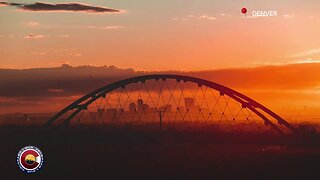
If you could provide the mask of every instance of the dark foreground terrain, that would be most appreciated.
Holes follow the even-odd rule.
[[[0,179],[108,179],[240,179],[320,179],[320,155],[319,136],[296,136],[284,137],[272,134],[242,133],[215,133],[208,131],[191,130],[187,131],[173,130],[162,130],[119,128],[106,127],[102,128],[90,127],[82,127],[66,129],[62,128],[22,127],[0,127],[1,143],[0,152],[1,156],[0,171]],[[27,145],[34,145],[41,149],[45,157],[43,168],[35,174],[25,174],[17,167],[16,158],[19,149]]]

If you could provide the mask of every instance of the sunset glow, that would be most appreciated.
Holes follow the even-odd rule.
[[[315,0],[308,3],[296,0],[270,3],[262,0],[232,1],[192,1],[176,0],[154,1],[140,0],[133,2],[112,0],[108,1],[88,1],[82,0],[72,3],[57,1],[36,3],[29,1],[1,1],[0,42],[1,55],[0,69],[21,69],[59,67],[63,64],[68,64],[74,67],[81,66],[95,66],[114,65],[120,68],[132,68],[136,71],[175,71],[193,73],[201,77],[235,88],[285,115],[300,114],[308,115],[313,114],[320,114],[319,93],[320,79],[319,75],[320,45],[320,2]],[[0,95],[2,100],[0,112],[37,112],[56,111],[76,98],[105,84],[100,82],[82,92],[70,92],[62,86],[49,87],[45,90],[55,103],[50,104],[39,95],[33,93],[32,97],[39,97],[32,101],[27,100],[30,96],[20,94],[12,95],[5,94],[9,88],[3,89]],[[1,87],[5,87],[5,82],[14,82],[15,78],[11,76],[1,76]],[[270,12],[276,11],[270,16],[256,16],[257,11]],[[245,15],[240,11],[244,6],[247,11]],[[84,77],[92,75],[95,79],[95,73],[88,73]],[[34,79],[34,75],[29,75],[30,80]],[[32,70],[22,70],[28,71],[32,74]]]
[[[320,157],[320,0],[38,0],[0,0],[0,129],[1,179],[23,179],[28,176],[34,179],[126,179],[238,179],[270,179],[299,180],[320,179],[319,167]]]

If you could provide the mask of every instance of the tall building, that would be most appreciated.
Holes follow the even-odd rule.
[[[138,111],[141,112],[142,112],[144,107],[143,100],[142,99],[138,99],[137,101],[138,107]]]
[[[192,98],[187,98],[183,99],[185,100],[185,108],[188,110],[194,110],[196,108],[194,99]]]
[[[134,103],[130,103],[129,106],[129,112],[135,112],[136,110],[136,104]]]

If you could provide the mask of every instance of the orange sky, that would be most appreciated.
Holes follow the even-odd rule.
[[[145,0],[138,0],[135,4],[128,1],[88,1],[82,0],[77,3],[85,3],[93,7],[108,7],[122,11],[118,13],[70,12],[39,10],[35,12],[10,5],[0,7],[1,21],[0,38],[1,60],[0,67],[7,68],[55,67],[67,62],[75,66],[88,64],[97,65],[116,65],[120,67],[130,67],[142,70],[197,70],[255,66],[270,64],[290,63],[304,60],[316,61],[320,60],[320,2],[315,0],[307,1],[268,1],[256,0],[234,1],[230,0],[212,1],[197,1],[169,0],[154,2],[149,2]],[[268,11],[273,9],[279,13],[277,17],[252,17],[251,12],[256,10]],[[249,9],[246,17],[240,11],[243,6]],[[34,1],[15,1],[33,5]],[[57,0],[49,3],[58,3],[67,2]]]
[[[221,78],[218,70],[204,77],[221,83],[245,93],[279,112],[295,114],[302,111],[306,114],[320,114],[319,95],[319,85],[320,79],[316,68],[320,60],[320,1],[316,0],[305,1],[293,0],[276,1],[254,0],[235,1],[231,0],[210,0],[196,1],[174,0],[152,1],[147,0],[127,1],[112,0],[108,1],[95,1],[80,0],[74,3],[89,10],[80,10],[75,7],[71,10],[58,9],[52,10],[45,9],[40,5],[31,0],[0,1],[0,69],[22,69],[40,67],[57,67],[63,64],[69,64],[73,66],[92,65],[98,66],[109,65],[115,65],[122,68],[130,67],[136,70],[157,71],[199,71],[223,69]],[[31,101],[16,102],[16,97],[1,95],[3,111],[26,111],[50,109],[43,100],[33,101],[27,109],[25,105]],[[64,97],[54,97],[56,104],[54,109],[59,109],[71,101],[69,96],[77,96],[87,93],[90,89],[84,88],[85,92],[69,94]],[[251,12],[256,10],[267,11],[277,11],[278,17],[252,17]],[[43,3],[55,7],[61,2],[68,6],[69,1],[54,0]],[[284,68],[277,69],[259,68],[268,65],[279,65]],[[246,16],[241,13],[241,7],[245,7],[249,10]],[[1,84],[7,87],[7,78],[3,77]],[[250,81],[243,81],[240,77],[250,77]],[[287,68],[293,64],[299,65],[295,68]],[[17,83],[18,79],[11,79],[10,82]],[[96,88],[102,84],[97,83],[92,89]],[[247,67],[257,67],[249,71]],[[25,76],[16,76],[21,80]],[[19,103],[25,104],[20,108]]]

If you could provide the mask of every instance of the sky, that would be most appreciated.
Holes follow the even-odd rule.
[[[320,1],[314,0],[287,0],[275,1],[253,0],[163,0],[159,1],[141,0],[110,0],[106,1],[96,0],[80,0],[75,2],[66,0],[42,1],[43,3],[52,5],[74,3],[94,8],[98,7],[103,8],[117,10],[116,12],[104,11],[77,11],[73,10],[65,11],[56,11],[44,9],[39,6],[31,6],[36,1],[24,0],[15,0],[13,1],[1,1],[0,12],[0,68],[21,69],[39,67],[55,67],[65,63],[75,66],[86,65],[114,65],[124,68],[128,67],[140,70],[156,71],[169,70],[185,70],[189,71],[228,68],[248,67],[299,62],[318,62],[320,58],[320,9]],[[252,17],[251,12],[256,10],[265,11],[277,11],[278,17]],[[248,11],[247,16],[241,13],[241,7],[246,7]]]
[[[57,111],[81,96],[103,85],[110,81],[103,78],[110,77],[109,70],[117,69],[133,75],[138,71],[159,72],[187,72],[192,75],[215,81],[240,91],[279,113],[292,115],[299,113],[305,115],[316,114],[320,115],[320,78],[317,72],[320,66],[320,1],[316,0],[165,0],[158,1],[142,0],[78,0],[74,1],[62,0],[48,0],[44,1],[18,0],[0,1],[0,113],[17,112],[36,112]],[[84,87],[80,83],[68,89],[72,80],[68,80],[68,74],[80,66],[88,67],[76,80],[80,82],[87,82],[89,77],[100,76],[101,71],[100,67],[108,69],[98,81]],[[52,71],[64,64],[73,66],[58,77],[52,77]],[[277,16],[261,17],[252,16],[252,11],[277,11]],[[52,78],[59,78],[63,83],[58,87],[49,83]],[[240,12],[243,6],[248,9],[246,16]],[[51,108],[48,98],[56,105]],[[73,91],[75,86],[82,91]],[[112,80],[120,79],[124,76],[118,76]],[[44,76],[40,81],[36,78]],[[57,92],[51,89],[60,89]],[[62,86],[65,82],[67,86]]]

